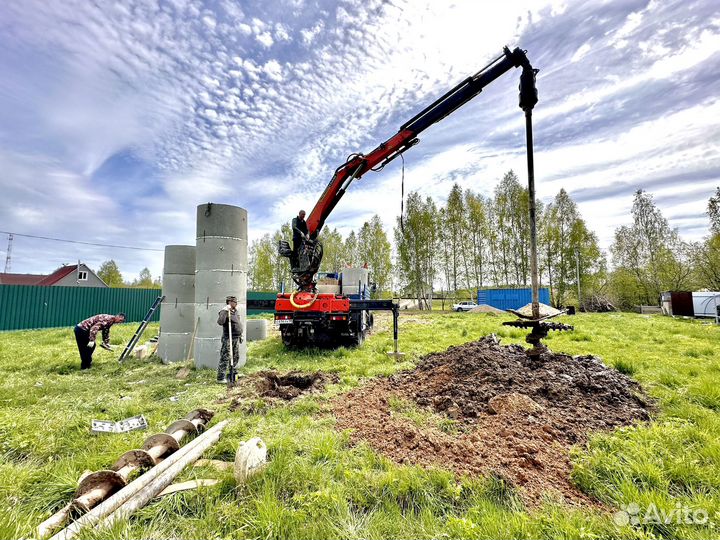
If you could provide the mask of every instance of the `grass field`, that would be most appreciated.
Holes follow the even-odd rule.
[[[197,407],[209,407],[232,422],[219,443],[205,457],[232,460],[239,441],[259,435],[268,444],[270,466],[245,486],[236,486],[231,474],[198,468],[185,471],[180,479],[218,477],[224,482],[211,488],[173,495],[147,506],[129,520],[103,532],[85,531],[83,538],[499,538],[715,538],[720,536],[720,382],[719,327],[694,321],[628,314],[581,314],[566,321],[576,325],[576,332],[551,335],[547,343],[553,350],[573,354],[594,354],[640,381],[660,407],[652,424],[594,436],[587,447],[574,449],[574,482],[606,505],[594,509],[566,507],[548,500],[540,509],[524,509],[508,487],[489,478],[461,478],[440,469],[427,470],[393,464],[363,445],[350,446],[348,434],[334,431],[328,400],[369,378],[412,367],[419,356],[495,332],[507,343],[523,343],[523,332],[499,326],[503,318],[479,314],[401,314],[401,347],[408,359],[399,365],[385,357],[392,338],[387,322],[358,350],[287,352],[275,338],[250,345],[245,373],[266,368],[335,371],[341,380],[324,393],[277,406],[256,408],[253,414],[234,412],[215,401],[225,395],[225,388],[213,384],[214,372],[192,370],[186,381],[173,378],[182,364],[166,366],[157,361],[129,361],[119,366],[115,354],[97,350],[92,370],[81,372],[71,328],[0,333],[0,539],[30,537],[35,526],[70,499],[82,471],[107,468],[126,450],[139,447],[144,439]],[[143,413],[151,426],[147,432],[94,436],[89,432],[91,418],[117,420]],[[135,324],[113,329],[112,343],[124,344],[135,330]],[[642,523],[622,523],[613,516],[622,506],[641,519]]]

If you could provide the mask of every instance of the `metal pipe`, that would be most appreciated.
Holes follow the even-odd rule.
[[[205,441],[210,440],[227,425],[228,421],[223,421],[207,431],[186,445],[160,464],[154,467],[84,515],[67,527],[53,536],[50,540],[68,540],[76,536],[83,527],[95,525],[103,518],[109,515],[127,501],[139,493],[147,486],[167,471],[194,449]]]
[[[527,151],[528,179],[529,210],[530,218],[531,279],[532,291],[532,316],[534,320],[540,319],[539,304],[539,290],[537,260],[536,208],[534,174],[533,145],[532,120],[532,109],[529,108],[525,110],[526,126]]]

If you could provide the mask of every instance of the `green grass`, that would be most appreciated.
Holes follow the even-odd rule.
[[[200,491],[180,493],[154,502],[111,530],[83,532],[82,538],[606,538],[717,538],[720,512],[720,356],[717,352],[720,328],[697,322],[631,314],[582,314],[565,320],[578,328],[574,333],[552,333],[547,342],[552,349],[573,354],[596,354],[621,371],[635,377],[660,404],[653,424],[594,436],[588,446],[573,450],[575,483],[608,505],[609,510],[568,508],[549,500],[541,508],[525,509],[513,489],[498,478],[460,478],[447,471],[392,464],[365,445],[351,446],[348,434],[335,431],[328,400],[368,379],[412,367],[419,356],[495,332],[506,343],[523,343],[524,332],[499,325],[504,317],[446,313],[401,313],[400,349],[408,354],[401,364],[386,358],[392,337],[387,318],[381,318],[380,329],[358,350],[288,352],[275,338],[250,345],[245,373],[265,369],[337,372],[340,382],[315,395],[287,404],[249,408],[253,413],[230,412],[225,405],[215,403],[226,391],[213,383],[213,372],[192,370],[186,381],[173,378],[182,364],[165,366],[155,360],[117,363],[115,354],[97,350],[92,370],[81,372],[71,329],[0,333],[0,538],[30,537],[34,527],[68,500],[82,471],[106,468],[128,449],[139,447],[145,438],[198,406],[216,409],[218,418],[232,420],[219,443],[205,457],[231,460],[239,442],[258,435],[268,444],[270,466],[246,486],[235,486],[232,475],[202,468],[185,471],[180,479],[218,477],[223,483]],[[616,526],[612,512],[630,502],[669,511],[679,505],[711,514],[707,524],[663,523]],[[120,419],[143,413],[151,429],[122,435],[90,435],[91,419]],[[398,399],[390,408],[421,426],[430,425],[452,433],[456,424]],[[124,344],[134,332],[135,324],[113,329],[113,344]]]

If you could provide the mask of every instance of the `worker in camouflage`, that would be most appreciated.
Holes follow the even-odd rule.
[[[226,301],[226,305],[223,309],[219,311],[218,324],[223,327],[223,333],[221,343],[221,352],[217,372],[217,382],[223,384],[227,384],[227,373],[229,368],[230,356],[230,329],[232,332],[232,350],[233,356],[232,363],[235,367],[239,360],[239,347],[243,340],[243,331],[239,316],[237,309],[237,298],[234,296],[227,296]]]
[[[110,344],[110,329],[113,324],[124,322],[126,317],[124,313],[118,313],[117,315],[103,314],[99,314],[84,320],[77,324],[74,329],[75,337],[81,360],[81,369],[87,369],[91,367],[93,353],[95,349],[96,337],[99,331],[102,333],[102,342],[100,346],[108,350],[112,350]]]

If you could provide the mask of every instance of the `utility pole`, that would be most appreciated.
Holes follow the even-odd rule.
[[[575,249],[576,259],[576,279],[577,283],[578,303],[578,311],[580,310],[581,302],[581,295],[580,274],[579,253],[579,249],[577,248]]]
[[[11,268],[11,261],[12,245],[14,237],[12,233],[8,233],[8,245],[6,253],[6,258],[4,272],[6,273],[10,272]]]

